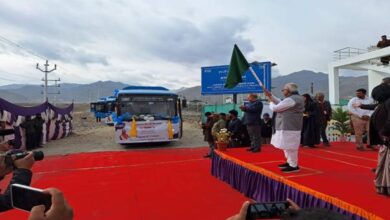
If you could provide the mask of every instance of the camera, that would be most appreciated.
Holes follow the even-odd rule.
[[[247,220],[262,219],[266,219],[279,218],[283,215],[290,205],[287,201],[278,201],[280,202],[275,202],[257,203],[251,204],[248,208],[248,210],[246,218]]]
[[[5,153],[5,163],[7,167],[13,167],[14,165],[14,161],[19,159],[23,158],[29,154],[29,152],[23,150],[15,149],[16,150],[11,150]],[[33,156],[35,161],[39,161],[44,159],[44,153],[41,151],[33,151]]]
[[[4,136],[2,137],[9,135],[16,133],[15,132],[15,130],[13,129],[0,129],[0,136]]]

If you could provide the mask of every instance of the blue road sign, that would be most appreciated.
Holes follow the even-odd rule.
[[[202,95],[230,94],[249,93],[262,93],[263,91],[255,78],[249,70],[242,76],[242,82],[232,89],[228,89],[224,87],[227,77],[229,65],[225,65],[221,66],[201,67],[201,80],[202,84],[201,87],[201,91]],[[256,74],[262,82],[267,90],[271,90],[271,62],[259,62],[251,65]]]

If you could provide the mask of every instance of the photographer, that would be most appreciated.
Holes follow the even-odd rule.
[[[0,179],[2,179],[9,173],[13,172],[13,176],[6,190],[3,194],[0,194],[0,212],[6,211],[12,209],[11,201],[10,186],[11,184],[16,183],[26,185],[30,185],[32,177],[32,173],[31,169],[35,161],[31,151],[28,155],[23,158],[13,161],[13,166],[8,166],[6,163],[6,157],[4,154],[0,155]]]

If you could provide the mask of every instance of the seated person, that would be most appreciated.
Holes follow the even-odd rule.
[[[235,110],[231,110],[229,111],[230,117],[230,121],[228,125],[228,131],[232,133],[231,140],[229,147],[236,147],[241,146],[241,144],[243,128],[241,120],[238,117],[238,112]]]
[[[390,40],[386,38],[388,37],[386,35],[382,35],[384,36],[381,36],[381,42],[380,40],[377,44],[377,47],[382,49],[383,48],[390,46]],[[390,61],[390,56],[385,56],[387,57],[381,57],[380,60],[384,65],[388,65]]]
[[[272,135],[272,119],[271,119],[269,114],[268,113],[264,113],[263,115],[263,119],[261,121],[261,136],[262,144],[270,144],[271,139]]]

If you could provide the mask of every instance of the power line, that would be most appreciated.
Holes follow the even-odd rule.
[[[26,52],[31,55],[44,60],[48,60],[49,59],[45,57],[41,55],[40,55],[29,49],[24,47],[21,45],[1,35],[0,36],[0,41],[2,41],[7,44],[15,47],[16,48],[20,49]],[[66,71],[60,71],[63,73],[67,75],[71,75],[67,72],[71,72],[62,66],[64,65],[62,65],[60,66],[59,67]]]
[[[15,73],[11,73],[7,71],[5,71],[1,69],[0,68],[0,72],[4,73],[11,76],[11,75],[16,76],[23,78],[32,78],[30,79],[34,78],[31,76]],[[12,80],[15,81],[17,80]]]
[[[13,79],[3,78],[5,77],[0,77],[0,80],[11,81],[11,82],[15,82],[17,81]]]
[[[24,47],[19,44],[16,43],[4,37],[5,36],[0,35],[0,41],[2,41],[7,44],[13,46],[26,52],[29,53],[29,54],[41,59],[47,60],[47,58],[40,55]],[[66,67],[60,66],[59,67],[66,71],[60,71],[68,75],[70,71],[65,68]]]
[[[19,44],[16,43],[6,38],[1,35],[0,36],[0,40],[18,48],[23,50],[32,55],[39,58],[46,60],[47,58],[44,57],[24,47]]]

